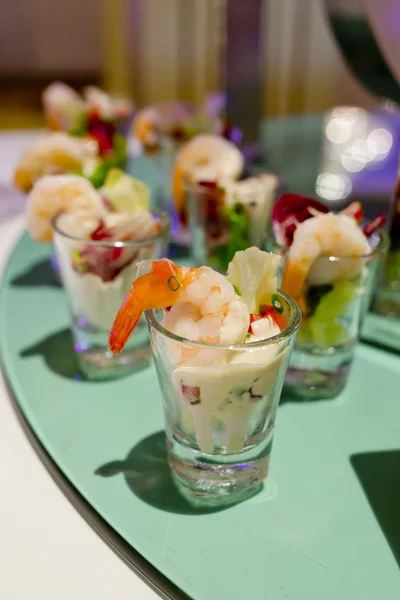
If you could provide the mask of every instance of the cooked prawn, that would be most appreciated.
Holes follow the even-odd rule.
[[[86,106],[84,101],[78,93],[71,87],[61,82],[54,82],[45,88],[42,94],[42,102],[47,119],[49,129],[55,131],[72,129],[75,123],[76,118],[86,110]]]
[[[180,267],[168,259],[153,261],[151,271],[136,279],[118,313],[109,337],[109,346],[112,352],[120,353],[136,326],[143,312],[148,309],[172,307],[166,314],[162,323],[165,328],[177,335],[192,340],[210,343],[232,344],[244,341],[249,326],[250,318],[246,305],[242,302],[229,281],[222,275],[214,271],[210,267],[190,268]]]
[[[36,241],[43,242],[51,241],[53,236],[51,221],[54,216],[60,212],[64,212],[73,219],[78,229],[75,235],[84,235],[97,228],[98,220],[106,215],[106,209],[99,194],[88,180],[82,177],[74,175],[55,175],[53,176],[45,176],[37,181],[27,198],[26,209],[27,223],[29,232]]]
[[[157,143],[160,134],[168,134],[173,131],[181,128],[184,122],[195,114],[195,110],[194,106],[187,103],[172,101],[166,102],[159,102],[142,109],[136,114],[133,125],[133,133],[140,141],[144,147],[148,147]]]
[[[173,193],[178,213],[181,213],[184,208],[184,178],[197,182],[201,180],[219,182],[238,178],[243,170],[244,162],[243,155],[234,144],[215,134],[199,134],[181,148],[178,153],[173,173]]]
[[[96,86],[86,86],[83,90],[83,97],[86,103],[87,108],[91,111],[96,111],[104,118],[113,118],[116,116],[122,117],[127,116],[133,112],[133,104],[129,99],[110,95],[106,92]]]
[[[86,161],[95,157],[98,153],[98,146],[95,140],[82,139],[74,137],[62,132],[52,132],[38,139],[26,148],[17,166],[14,176],[14,184],[19,188],[27,192],[31,189],[36,180],[41,176],[54,173],[60,173],[82,169]]]
[[[368,240],[354,218],[350,217],[345,214],[325,213],[309,219],[299,224],[294,234],[294,238],[288,253],[288,259],[283,276],[282,289],[291,296],[304,308],[304,302],[302,296],[303,287],[306,279],[312,275],[311,271],[314,261],[320,256],[339,256],[353,258],[356,260],[343,261],[343,263],[331,269],[324,266],[325,274],[315,273],[315,278],[321,284],[321,276],[325,277],[323,282],[327,283],[337,278],[355,276],[363,268],[363,263],[360,259],[371,251]]]

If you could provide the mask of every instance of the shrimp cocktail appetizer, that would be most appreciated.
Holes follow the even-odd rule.
[[[398,174],[396,192],[392,211],[389,235],[390,241],[390,247],[385,265],[383,277],[374,299],[373,310],[377,313],[391,318],[400,319],[400,170]],[[400,350],[400,338],[398,341],[398,347]]]
[[[154,161],[157,176],[156,201],[157,205],[164,207],[169,204],[170,198],[169,190],[170,184],[170,173],[176,151],[184,144],[200,133],[211,133],[239,143],[243,135],[237,128],[230,126],[224,115],[225,109],[225,98],[223,94],[213,93],[207,95],[200,105],[189,102],[174,101],[158,102],[143,108],[136,113],[133,123],[133,134],[140,143],[144,153]],[[178,241],[183,241],[181,235]]]
[[[96,187],[103,185],[108,172],[112,168],[124,166],[127,158],[127,146],[126,137],[133,112],[133,106],[130,101],[111,97],[101,90],[92,86],[85,88],[83,96],[64,84],[55,82],[43,91],[42,99],[50,131],[29,144],[18,162],[14,177],[14,185],[25,192],[29,192],[37,179],[44,175],[57,174],[75,174],[84,176]]]
[[[66,291],[72,318],[72,330],[75,340],[75,347],[81,372],[88,377],[100,379],[121,375],[132,370],[139,363],[149,360],[151,354],[147,329],[143,318],[138,336],[133,339],[125,356],[113,356],[108,349],[108,331],[136,273],[137,263],[144,259],[156,258],[165,254],[170,228],[169,218],[149,212],[149,190],[144,184],[116,169],[110,171],[103,187],[97,190],[84,178],[72,175],[60,175],[46,176],[38,180],[28,196],[26,209],[28,229],[33,239],[39,242],[54,242],[63,284]]]
[[[127,138],[134,113],[134,104],[129,98],[111,95],[96,86],[91,85],[84,87],[81,94],[69,86],[61,82],[53,82],[42,92],[42,103],[48,127],[52,131],[64,131],[77,136],[83,136],[87,131],[97,133],[100,142],[105,145],[110,138],[110,131]]]
[[[275,239],[285,257],[282,285],[282,289],[296,300],[302,311],[303,318],[286,380],[296,394],[308,397],[331,397],[336,395],[345,385],[354,353],[354,347],[359,337],[361,324],[368,308],[376,281],[378,269],[387,250],[388,242],[386,233],[382,229],[385,219],[382,215],[370,223],[364,223],[362,206],[357,201],[338,214],[329,211],[326,206],[312,199],[292,194],[283,194],[274,207],[272,216]]]
[[[206,96],[200,106],[190,102],[174,101],[158,102],[143,108],[136,113],[133,123],[133,134],[140,142],[144,151],[151,155],[159,152],[169,146],[175,148],[187,142],[200,133],[214,133],[237,143],[241,141],[242,134],[238,128],[231,126],[224,115],[226,102],[223,94],[211,93]]]
[[[236,251],[244,250],[250,246],[262,247],[279,180],[274,173],[246,173],[244,157],[241,151],[230,141],[216,135],[202,133],[183,146],[177,154],[173,172],[173,195],[182,230],[189,231],[194,261],[198,265],[207,264],[220,271],[225,272]]]
[[[117,315],[109,337],[109,346],[112,352],[119,353],[133,332],[144,310],[149,326],[152,349],[163,400],[170,466],[175,482],[186,497],[195,501],[217,502],[234,501],[258,491],[268,471],[277,407],[293,342],[301,317],[297,305],[284,293],[277,291],[276,272],[281,258],[253,247],[235,254],[225,276],[208,267],[188,268],[179,266],[169,260],[145,261],[139,265],[138,274]]]

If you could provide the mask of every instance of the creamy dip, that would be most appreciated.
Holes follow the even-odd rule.
[[[203,453],[213,454],[216,444],[216,430],[218,429],[219,446],[223,445],[228,453],[237,453],[242,451],[247,437],[267,415],[275,397],[273,390],[281,368],[284,365],[288,350],[280,351],[282,342],[239,351],[219,349],[214,347],[197,349],[197,347],[187,345],[184,350],[173,349],[180,344],[170,341],[167,350],[173,364],[179,355],[179,365],[172,369],[172,381],[180,407],[180,427],[190,435],[194,434],[198,446]],[[252,342],[267,339],[279,333],[280,329],[269,316],[252,324],[254,335],[247,341]]]

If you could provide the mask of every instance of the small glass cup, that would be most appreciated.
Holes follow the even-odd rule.
[[[380,282],[375,295],[372,307],[373,311],[380,315],[392,318],[400,319],[400,178],[399,176],[391,219],[391,223],[389,235],[390,239],[390,246]]]
[[[381,267],[387,252],[389,242],[387,234],[383,229],[379,229],[369,239],[372,249],[371,253],[360,257],[332,256],[321,256],[314,262],[303,291],[305,313],[297,336],[285,382],[285,387],[291,395],[302,398],[310,399],[333,398],[345,388],[354,354],[354,350],[359,338],[364,318],[368,310],[377,281]],[[266,244],[266,249],[281,254],[283,259],[280,271],[282,276],[288,251],[269,239]]]
[[[123,354],[113,355],[108,348],[108,335],[116,315],[136,276],[138,262],[145,259],[155,259],[165,255],[169,241],[170,221],[166,214],[155,214],[161,229],[155,236],[133,241],[110,242],[82,239],[68,235],[58,226],[59,214],[53,220],[54,243],[63,285],[65,289],[72,320],[72,330],[75,342],[74,346],[78,361],[80,371],[86,378],[96,380],[113,378],[125,375],[148,363],[151,358],[148,332],[144,317],[139,323],[135,336],[131,337]]]
[[[384,267],[380,284],[377,288],[372,307],[372,309],[376,314],[396,319],[400,319],[400,248],[392,247],[388,254]]]
[[[301,320],[301,314],[295,302],[285,294],[278,292],[288,324],[281,333],[269,339],[247,344],[226,346],[192,341],[173,334],[161,325],[163,310],[147,311],[146,316],[149,325],[151,345],[163,401],[169,463],[174,481],[182,494],[195,505],[204,502],[209,505],[237,502],[259,491],[268,472],[277,408],[293,342]]]
[[[185,204],[187,209],[192,248],[192,255],[196,266],[208,265],[221,272],[226,272],[228,265],[235,253],[251,246],[262,247],[266,233],[275,196],[278,182],[277,177],[275,185],[261,193],[259,189],[240,190],[240,198],[231,198],[228,203],[224,191],[214,184],[202,185],[185,182]]]

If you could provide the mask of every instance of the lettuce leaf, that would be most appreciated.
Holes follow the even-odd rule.
[[[228,267],[227,278],[232,284],[236,288],[240,291],[241,299],[246,305],[250,313],[258,313],[258,308],[260,304],[271,304],[271,296],[276,292],[277,286],[277,271],[280,265],[281,257],[275,254],[266,252],[254,247],[250,247],[243,251],[236,252]]]
[[[133,215],[143,210],[149,210],[150,202],[150,190],[144,183],[128,175],[118,168],[113,168],[108,171],[103,187],[99,191],[106,197],[108,201],[112,203],[116,211],[121,212],[125,212]]]

